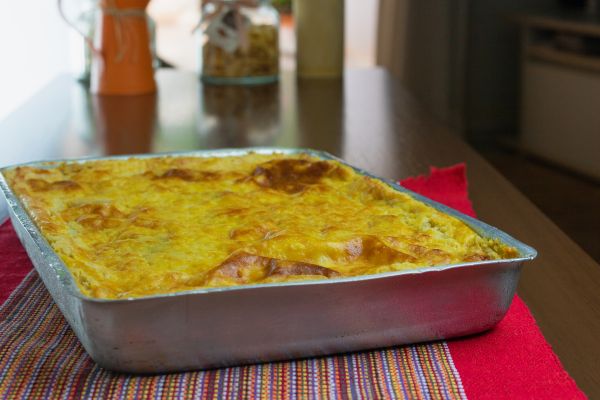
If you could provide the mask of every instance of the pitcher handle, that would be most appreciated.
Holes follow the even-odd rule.
[[[61,17],[67,25],[77,32],[83,38],[85,42],[88,46],[93,55],[98,57],[101,59],[103,58],[100,50],[95,47],[92,39],[83,32],[73,23],[68,19],[64,12],[62,5],[62,0],[57,0],[57,4],[59,13]]]

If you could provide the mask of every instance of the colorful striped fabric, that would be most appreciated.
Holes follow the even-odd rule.
[[[126,399],[143,398],[228,399],[361,399],[466,399],[459,376],[445,342],[409,346],[335,356],[194,372],[149,376],[118,374],[101,369],[89,358],[52,300],[36,272],[32,271],[0,308],[0,398],[105,398]]]

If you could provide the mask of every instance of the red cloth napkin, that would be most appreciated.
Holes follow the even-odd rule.
[[[551,348],[542,335],[526,305],[516,296],[505,318],[492,330],[482,334],[450,341],[448,343],[454,363],[460,375],[467,397],[474,399],[581,399],[586,398],[563,368]],[[457,209],[466,214],[475,216],[468,195],[464,163],[455,166],[441,169],[431,168],[431,176],[411,178],[401,181],[402,185],[416,192]],[[0,304],[4,301],[32,268],[31,264],[9,222],[0,225]]]
[[[32,265],[27,255],[9,221],[7,221],[0,226],[0,305],[4,302],[32,268]]]
[[[492,330],[482,334],[462,339],[447,341],[456,367],[459,372],[467,397],[475,399],[585,399],[586,397],[562,366],[558,358],[544,338],[528,308],[517,295],[504,319]],[[406,179],[400,182],[406,188],[474,217],[475,213],[469,199],[465,164],[459,164],[454,166],[440,169],[431,166],[430,175]]]

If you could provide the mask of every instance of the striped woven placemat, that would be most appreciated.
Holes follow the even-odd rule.
[[[442,342],[325,357],[211,370],[159,375],[133,375],[113,373],[97,366],[88,356],[48,293],[36,272],[32,271],[0,308],[0,398],[99,398],[132,399],[136,398],[231,399],[320,399],[324,398],[411,399],[462,399],[466,397],[446,343]]]

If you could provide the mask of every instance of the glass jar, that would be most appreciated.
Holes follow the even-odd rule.
[[[200,64],[200,72],[202,80],[209,83],[224,84],[262,84],[277,81],[279,73],[279,15],[277,11],[271,4],[269,0],[204,0],[201,26],[202,34]]]

